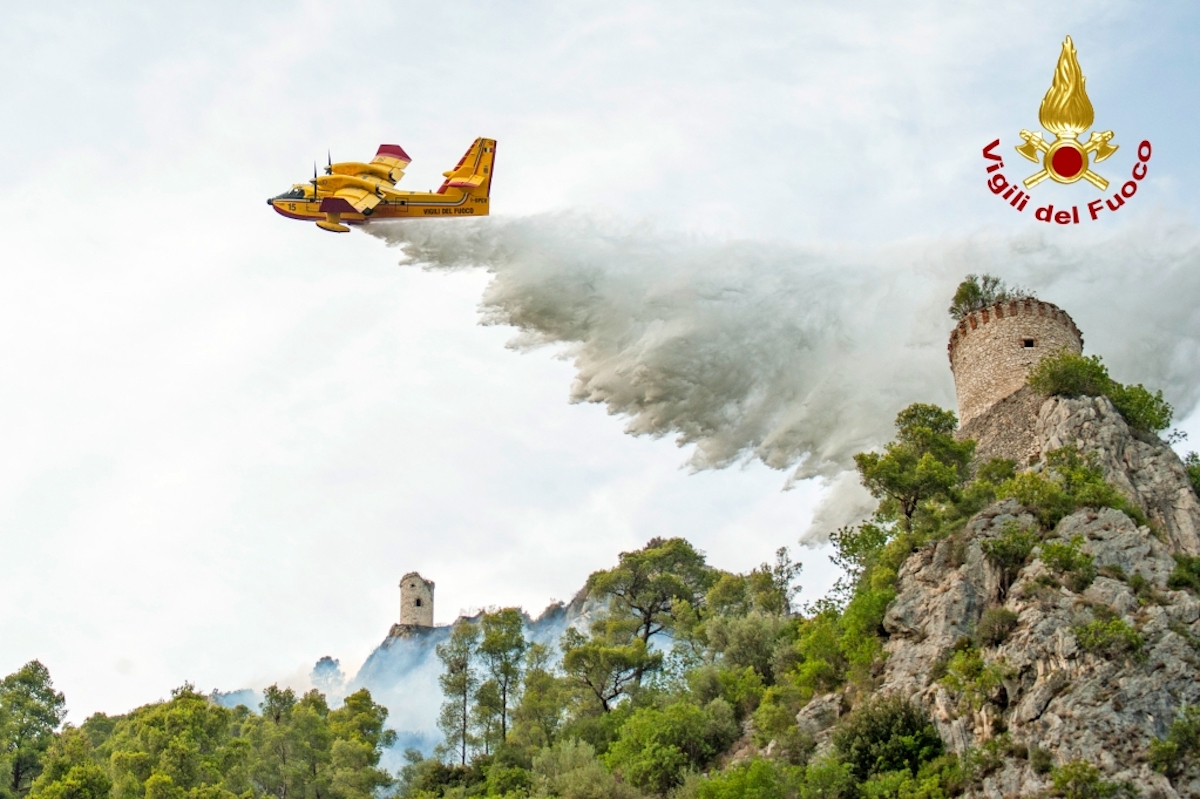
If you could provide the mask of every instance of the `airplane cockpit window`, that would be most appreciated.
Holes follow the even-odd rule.
[[[303,187],[294,187],[288,191],[279,195],[275,199],[285,200],[298,199],[304,199],[306,195]]]

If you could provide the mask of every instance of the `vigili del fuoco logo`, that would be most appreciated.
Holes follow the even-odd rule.
[[[1005,166],[1000,150],[1001,140],[996,139],[981,150],[990,175],[986,184],[991,192],[1005,200],[1019,212],[1024,212],[1032,199],[1028,192],[1048,178],[1055,183],[1070,184],[1085,180],[1102,192],[1108,191],[1111,182],[1091,167],[1106,161],[1120,146],[1112,143],[1114,132],[1093,130],[1084,142],[1080,138],[1094,123],[1094,110],[1086,92],[1086,78],[1082,73],[1072,40],[1069,36],[1064,41],[1051,86],[1042,101],[1039,111],[1039,122],[1055,138],[1047,142],[1040,133],[1022,129],[1019,134],[1024,143],[1014,149],[1041,168],[1022,180],[1023,191],[1001,171]],[[1143,140],[1137,147],[1137,159],[1131,170],[1131,177],[1107,197],[1103,196],[1086,204],[1087,217],[1096,221],[1103,212],[1116,212],[1136,194],[1140,182],[1146,177],[1152,150],[1150,142]],[[1053,203],[1035,207],[1034,216],[1039,221],[1064,225],[1079,224],[1081,217],[1078,205],[1056,210]]]

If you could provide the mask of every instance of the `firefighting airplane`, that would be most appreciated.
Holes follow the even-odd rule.
[[[351,162],[333,163],[329,157],[325,176],[318,177],[315,166],[313,179],[267,201],[278,213],[288,218],[315,221],[317,226],[327,231],[343,233],[350,230],[344,223],[361,224],[369,219],[426,218],[488,215],[490,190],[496,141],[478,137],[453,170],[443,173],[446,179],[436,192],[401,191],[394,188],[411,159],[399,145],[381,144],[371,163]]]

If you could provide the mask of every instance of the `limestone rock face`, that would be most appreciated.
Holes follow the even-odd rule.
[[[1180,705],[1200,702],[1200,602],[1186,592],[1167,590],[1166,581],[1174,565],[1169,549],[1145,527],[1138,527],[1123,513],[1110,509],[1078,512],[1060,522],[1056,538],[1082,537],[1081,549],[1109,573],[1140,574],[1153,589],[1153,599],[1139,598],[1126,581],[1101,575],[1081,594],[1051,583],[1048,568],[1035,557],[1004,592],[998,571],[985,558],[981,543],[999,534],[1005,522],[1033,523],[1012,500],[995,505],[971,521],[965,542],[948,538],[908,559],[899,576],[900,592],[884,622],[891,635],[881,691],[912,697],[926,706],[950,748],[962,753],[1006,729],[1016,743],[1051,751],[1059,765],[1080,758],[1101,767],[1110,779],[1129,780],[1144,788],[1159,788],[1165,798],[1178,795],[1166,780],[1143,763],[1150,741],[1164,736]],[[1003,685],[982,708],[973,707],[938,680],[939,668],[960,638],[972,635],[985,608],[1002,607],[1016,614],[1018,624],[1000,646],[982,647],[983,660],[1003,670]],[[1123,620],[1144,638],[1143,655],[1104,656],[1085,652],[1074,629],[1109,613]],[[1026,795],[1048,787],[1025,760],[1009,760],[1003,769],[985,780],[982,796]]]
[[[1035,431],[1041,453],[1075,442],[1083,451],[1096,454],[1108,480],[1137,502],[1152,520],[1163,529],[1174,551],[1200,556],[1200,501],[1192,489],[1181,460],[1168,445],[1154,437],[1133,432],[1106,397],[1085,397],[1076,399],[1052,398],[1043,403],[1037,419]]]
[[[1096,455],[1108,479],[1145,509],[1154,526],[1139,526],[1121,511],[1083,509],[1062,520],[1006,587],[1001,571],[986,558],[983,544],[1011,525],[1036,529],[1034,517],[1013,500],[998,502],[972,518],[961,533],[913,553],[899,570],[896,598],[885,615],[887,657],[878,690],[911,698],[929,711],[949,748],[962,754],[1006,730],[1015,745],[1048,750],[1058,766],[1079,758],[1100,767],[1108,780],[1133,782],[1145,795],[1171,799],[1200,792],[1200,782],[1172,784],[1145,762],[1150,742],[1164,736],[1181,705],[1200,703],[1200,601],[1189,593],[1166,587],[1177,553],[1200,554],[1200,505],[1178,457],[1160,440],[1134,434],[1106,398],[1050,399],[1043,402],[1035,422],[1037,457],[1069,444]],[[998,645],[975,641],[983,660],[1002,677],[981,701],[943,680],[950,655],[974,636],[983,613],[997,607],[1015,614],[1017,624]],[[1079,540],[1081,551],[1092,556],[1100,575],[1080,593],[1062,584],[1039,557],[1045,542]],[[970,794],[995,798],[1032,795],[1050,788],[1048,778],[1035,772],[1029,759],[1010,756]],[[1142,650],[1121,653],[1089,651],[1079,642],[1079,629],[1090,622],[1120,619],[1142,638]],[[801,714],[801,721],[821,728],[834,700],[823,696]]]

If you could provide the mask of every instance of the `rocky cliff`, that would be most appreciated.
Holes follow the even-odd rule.
[[[948,747],[961,754],[996,740],[986,776],[970,795],[993,797],[1036,795],[1049,787],[1047,765],[1082,760],[1101,768],[1107,780],[1132,783],[1146,796],[1171,797],[1200,795],[1200,780],[1171,782],[1147,763],[1149,743],[1164,736],[1181,705],[1200,703],[1200,602],[1188,592],[1168,589],[1168,578],[1175,566],[1174,554],[1200,555],[1200,505],[1179,459],[1164,442],[1132,431],[1106,398],[1050,399],[1037,408],[1030,449],[1035,470],[1045,468],[1045,453],[1070,444],[1095,455],[1108,480],[1144,511],[1150,524],[1140,525],[1123,512],[1109,508],[1078,510],[1041,535],[1027,560],[1007,572],[987,552],[999,537],[1038,527],[1030,511],[1012,500],[996,503],[971,519],[963,532],[913,553],[899,571],[896,597],[885,617],[887,659],[879,679],[879,691],[911,697],[928,709]],[[816,698],[799,716],[800,725],[815,732],[832,724],[844,704],[838,696]],[[1081,564],[1090,556],[1094,579],[1068,579],[1048,553],[1081,552]]]

